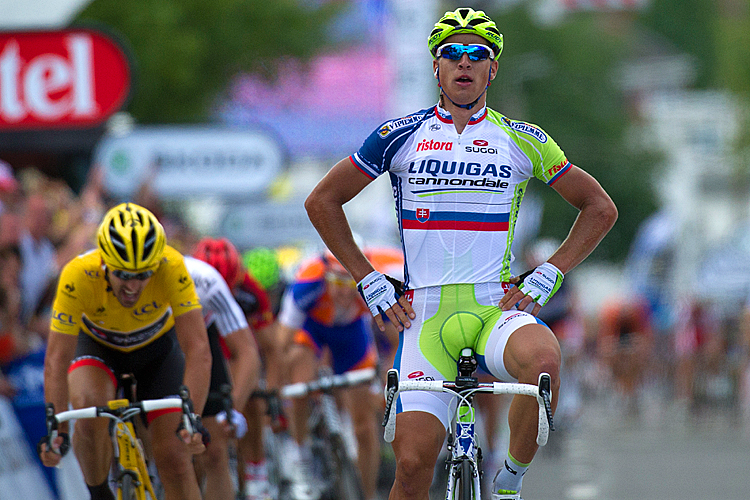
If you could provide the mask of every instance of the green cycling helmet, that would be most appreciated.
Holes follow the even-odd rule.
[[[436,23],[428,39],[429,52],[435,57],[437,49],[442,45],[445,39],[454,34],[465,33],[475,34],[487,40],[497,59],[501,54],[503,47],[503,36],[499,31],[495,23],[482,11],[475,11],[470,8],[459,8],[452,12],[446,12],[442,18]]]
[[[268,248],[262,247],[258,247],[253,249],[245,251],[242,256],[245,267],[252,277],[256,279],[266,291],[278,284],[280,277],[280,266],[275,252]]]

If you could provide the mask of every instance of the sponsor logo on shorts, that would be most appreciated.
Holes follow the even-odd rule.
[[[424,372],[420,371],[416,371],[411,373],[406,376],[410,379],[414,379],[425,376],[424,375]]]

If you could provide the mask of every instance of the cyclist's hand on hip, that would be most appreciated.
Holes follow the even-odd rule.
[[[499,306],[505,311],[513,309],[528,312],[536,316],[541,309],[561,286],[564,276],[562,272],[549,262],[545,263],[532,270],[528,271],[517,277],[511,278],[510,282],[515,285],[509,289],[500,301]]]
[[[357,288],[371,312],[379,329],[385,332],[384,314],[400,331],[411,326],[409,319],[414,319],[416,316],[410,304],[404,295],[402,285],[398,280],[374,270],[359,282]]]

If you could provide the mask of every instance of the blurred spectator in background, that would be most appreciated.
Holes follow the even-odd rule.
[[[43,192],[36,192],[31,194],[24,200],[23,217],[23,225],[20,232],[19,246],[21,255],[21,315],[23,323],[28,323],[50,282],[55,279],[58,271],[56,251],[48,236],[52,221],[52,211]]]
[[[0,160],[0,215],[4,212],[6,205],[13,205],[13,204],[19,193],[19,184],[14,175],[13,169],[11,167],[7,162]]]
[[[676,403],[685,410],[692,409],[695,401],[697,376],[701,370],[706,368],[709,360],[707,349],[708,345],[715,344],[720,337],[721,328],[720,319],[715,307],[708,301],[695,298],[688,298],[680,302],[674,334],[675,375],[674,375]]]
[[[17,247],[11,246],[0,249],[0,364],[5,365],[21,352],[25,351],[20,319],[21,301],[21,296],[18,278],[20,267],[20,255]]]
[[[624,400],[626,406],[625,411],[627,417],[638,417],[640,410],[640,391],[650,365],[652,346],[652,338],[648,305],[640,296],[631,296],[611,299],[602,308],[599,327],[598,348],[600,359],[608,366],[615,383],[615,387]]]

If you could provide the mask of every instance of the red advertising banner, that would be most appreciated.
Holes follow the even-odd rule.
[[[94,30],[85,28],[56,31],[20,32],[0,33],[0,132],[7,131],[59,128],[87,128],[100,124],[121,107],[127,98],[130,87],[130,69],[128,60],[120,46],[103,34]]]

